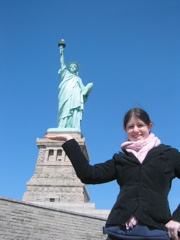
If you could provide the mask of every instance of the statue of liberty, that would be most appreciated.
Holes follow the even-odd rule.
[[[68,66],[66,66],[64,56],[65,41],[61,40],[58,45],[59,46],[60,56],[60,63],[61,67],[58,72],[60,76],[61,81],[59,85],[58,92],[58,129],[62,129],[66,131],[79,131],[80,133],[80,125],[84,108],[84,104],[87,100],[90,92],[91,92],[93,85],[93,83],[88,83],[85,87],[83,84],[81,79],[78,75],[78,64],[74,62],[72,63]]]

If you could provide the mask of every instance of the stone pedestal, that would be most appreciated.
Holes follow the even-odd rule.
[[[35,171],[34,175],[27,184],[27,190],[23,197],[23,201],[33,202],[34,203],[53,204],[57,206],[61,204],[65,206],[65,203],[76,203],[80,204],[89,202],[90,198],[87,190],[85,185],[78,179],[74,170],[68,158],[62,148],[63,142],[55,141],[50,140],[45,138],[42,139],[38,138],[36,142],[39,149],[39,152]],[[80,133],[76,133],[72,132],[74,133],[70,133],[78,142],[87,158],[89,158],[85,142],[85,140]],[[55,132],[48,132],[49,135],[58,134]]]
[[[56,209],[60,209],[67,210],[79,213],[85,213],[89,215],[107,218],[110,210],[97,210],[95,204],[89,202],[90,198],[85,184],[82,183],[77,177],[73,167],[70,161],[66,155],[62,147],[63,142],[61,142],[44,138],[37,138],[36,143],[39,149],[39,153],[38,155],[37,162],[34,174],[27,184],[27,191],[25,192],[22,200],[26,202],[30,202],[41,206],[52,207]],[[89,161],[89,157],[85,141],[85,140],[79,132],[67,132],[74,137],[81,147],[84,153]],[[61,132],[51,131],[53,132],[48,131],[47,135],[56,135]]]

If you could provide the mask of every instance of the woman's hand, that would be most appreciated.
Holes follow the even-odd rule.
[[[65,141],[65,142],[71,139],[73,139],[73,137],[71,135],[67,134],[60,134],[56,135],[46,135],[45,138],[53,140],[61,141]]]
[[[172,220],[170,221],[166,224],[166,226],[168,233],[169,237],[174,240],[180,240],[180,238],[178,236],[178,231],[180,228],[180,223]]]

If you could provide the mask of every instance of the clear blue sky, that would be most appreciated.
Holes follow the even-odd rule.
[[[26,188],[26,183],[33,176],[38,152],[36,145],[36,138],[43,138],[47,129],[57,127],[57,90],[59,82],[58,72],[59,66],[59,53],[57,44],[60,39],[64,38],[67,43],[65,51],[66,62],[77,60],[80,65],[79,75],[85,84],[93,81],[94,87],[85,106],[82,125],[82,132],[87,144],[92,164],[103,162],[111,157],[120,150],[120,144],[127,138],[122,128],[122,120],[125,113],[131,107],[142,107],[149,113],[154,124],[153,132],[165,143],[179,149],[180,145],[179,135],[180,131],[180,103],[179,99],[180,81],[180,0],[60,0],[0,0],[0,80],[1,84],[0,121],[1,145],[0,158],[0,196],[21,200]],[[100,209],[110,209],[115,201],[118,191],[116,182],[88,187],[92,202]],[[179,179],[174,181],[169,199],[171,208],[173,211],[180,202]]]

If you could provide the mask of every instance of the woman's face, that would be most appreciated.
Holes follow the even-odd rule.
[[[150,131],[152,127],[152,123],[151,123],[148,125],[146,124],[141,120],[135,116],[132,116],[128,122],[126,126],[125,130],[127,134],[129,141],[140,141],[146,139],[149,135]]]

